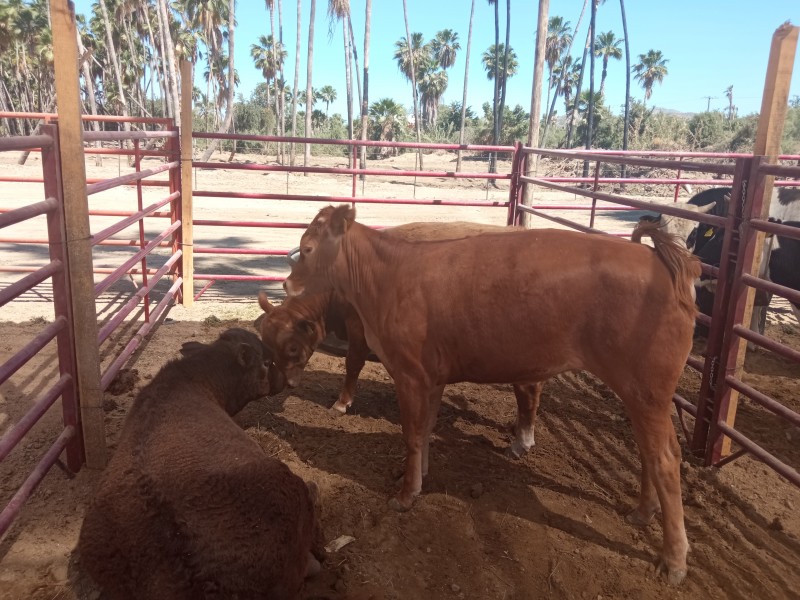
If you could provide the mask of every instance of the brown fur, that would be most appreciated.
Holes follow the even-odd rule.
[[[612,237],[545,229],[476,236],[455,241],[405,242],[355,223],[355,210],[345,205],[322,209],[301,238],[299,258],[284,286],[291,295],[337,290],[359,310],[368,341],[395,381],[407,454],[405,474],[400,492],[390,503],[397,509],[408,509],[421,490],[423,475],[427,474],[429,441],[445,384],[458,381],[487,382],[541,382],[563,371],[590,370],[621,397],[632,423],[642,462],[641,492],[637,508],[629,515],[632,521],[645,524],[661,508],[664,533],[663,563],[673,584],[685,577],[687,545],[680,486],[680,452],[671,419],[673,393],[691,347],[695,309],[685,303],[682,288],[691,289],[695,268],[685,255],[668,249],[669,240],[660,237],[661,251]]]
[[[80,563],[111,599],[195,600],[209,598],[296,598],[309,566],[316,564],[310,555],[323,556],[315,488],[307,485],[280,461],[266,457],[258,445],[230,418],[248,402],[278,390],[271,387],[262,344],[255,334],[237,328],[224,333],[213,344],[185,343],[182,359],[168,363],[138,395],[130,411],[117,448],[102,477],[85,516],[78,543]]]

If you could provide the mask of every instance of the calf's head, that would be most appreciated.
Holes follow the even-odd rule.
[[[285,379],[271,360],[271,353],[254,333],[237,327],[223,332],[217,340],[210,344],[193,341],[184,343],[180,351],[183,356],[184,369],[191,378],[204,379],[220,379],[218,386],[226,392],[219,397],[229,415],[235,415],[248,403],[268,395],[273,395],[281,391],[285,386]]]
[[[324,323],[320,321],[310,321],[290,307],[291,299],[279,306],[273,306],[265,293],[261,292],[258,298],[259,304],[265,313],[256,321],[256,328],[260,333],[264,344],[272,353],[275,366],[285,375],[287,384],[292,387],[299,385],[302,373],[315,348],[325,336]]]
[[[329,206],[321,209],[301,238],[299,257],[283,286],[289,296],[298,296],[304,293],[324,292],[333,289],[330,272],[339,253],[345,234],[355,221],[355,209],[345,204],[337,207]]]

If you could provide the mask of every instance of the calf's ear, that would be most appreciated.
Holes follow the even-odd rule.
[[[181,355],[185,357],[190,356],[201,350],[208,347],[206,344],[200,342],[194,341],[190,341],[182,344],[180,351]]]
[[[311,321],[303,319],[297,322],[296,326],[296,330],[302,334],[309,336],[316,334],[316,329],[314,325]]]
[[[258,295],[258,301],[260,306],[265,314],[270,314],[275,308],[270,302],[266,292],[260,291]]]
[[[355,219],[356,212],[354,208],[346,204],[342,204],[335,208],[332,214],[330,224],[330,231],[335,235],[343,235],[352,224]]]
[[[262,314],[257,317],[253,323],[253,326],[256,331],[259,332],[261,331],[261,325],[266,315]]]
[[[244,368],[249,368],[259,360],[258,353],[251,345],[244,343],[240,343],[237,348],[236,351],[237,362]]]

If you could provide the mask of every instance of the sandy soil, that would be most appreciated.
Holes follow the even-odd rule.
[[[537,445],[525,459],[509,460],[504,454],[516,405],[509,386],[448,385],[433,442],[431,471],[413,511],[399,515],[385,506],[404,454],[393,384],[380,363],[366,366],[351,415],[335,418],[327,410],[337,397],[345,361],[318,353],[313,357],[301,387],[248,406],[236,419],[268,454],[280,458],[302,477],[316,481],[322,489],[324,530],[329,540],[347,533],[356,541],[330,556],[321,575],[308,583],[304,598],[403,599],[448,598],[529,599],[539,598],[800,598],[800,515],[800,492],[758,461],[745,457],[719,470],[704,469],[685,451],[682,467],[687,530],[692,547],[689,576],[681,588],[669,588],[656,576],[654,567],[661,542],[660,523],[636,530],[623,519],[637,498],[639,463],[630,428],[619,400],[602,384],[586,374],[563,375],[546,384],[537,431]],[[53,468],[0,543],[0,599],[96,599],[100,595],[80,576],[80,562],[73,551],[85,507],[99,474],[85,468],[73,478]],[[259,283],[215,284],[191,310],[175,306],[128,365],[131,371],[105,394],[107,436],[112,449],[134,395],[187,339],[211,341],[227,326],[249,327],[259,310],[254,300]],[[6,430],[51,383],[57,371],[53,343],[0,388],[0,429]],[[0,363],[38,333],[48,318],[50,291],[44,284],[0,312]],[[0,504],[5,505],[54,438],[60,426],[60,409],[56,405],[0,466]],[[795,410],[800,410],[800,366],[758,351],[748,355],[746,380]],[[775,420],[750,402],[741,402],[739,427],[793,466],[800,464],[800,430]],[[413,220],[460,219],[503,223],[505,209],[397,208],[358,207],[365,220],[382,225]],[[390,197],[456,197],[487,194],[480,182],[426,183],[423,189],[388,181],[367,183],[368,193]],[[265,201],[255,209],[242,200],[209,209],[220,218],[236,218],[237,211],[251,219],[307,221],[320,205],[296,204],[286,211]],[[275,175],[201,172],[198,187],[250,191]],[[278,259],[252,258],[241,260],[213,256],[205,272],[259,272],[285,269]],[[771,315],[768,333],[800,350],[800,329],[780,305]],[[203,244],[266,247],[254,232],[212,231]],[[5,264],[36,265],[44,258],[36,246],[0,244]],[[134,284],[127,282],[103,296],[97,310],[103,320],[126,299]],[[289,180],[290,184],[320,193],[349,193],[349,179],[341,192],[330,189],[333,182]],[[35,186],[20,183],[3,201],[39,200]],[[133,331],[129,329],[100,347],[106,365]],[[265,240],[271,246],[290,248],[301,232],[297,228]],[[608,228],[629,228],[636,214],[603,215]],[[693,399],[700,378],[687,371],[678,392]],[[109,251],[94,258],[120,264],[119,253]],[[490,198],[506,198],[502,182],[500,191],[489,188]],[[101,171],[115,175],[116,166],[108,161]],[[408,155],[382,162],[399,165]],[[103,201],[121,204],[122,194]],[[19,274],[4,274],[3,285]]]

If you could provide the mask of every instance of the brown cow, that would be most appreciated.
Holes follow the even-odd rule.
[[[590,370],[620,396],[631,419],[642,462],[641,491],[638,507],[629,515],[632,521],[646,524],[661,507],[664,535],[662,561],[671,583],[679,583],[685,576],[688,545],[684,527],[680,483],[680,451],[671,420],[672,397],[691,346],[695,312],[692,283],[700,271],[698,261],[653,224],[642,225],[633,235],[637,243],[643,234],[651,235],[656,248],[611,237],[548,229],[482,235],[454,241],[408,242],[371,230],[355,221],[355,210],[346,205],[322,208],[300,240],[300,258],[284,285],[291,296],[335,289],[357,308],[369,343],[395,381],[407,454],[402,490],[389,502],[398,511],[410,508],[428,469],[428,447],[445,384],[458,381],[489,382],[543,381],[563,371]]]
[[[346,373],[340,396],[330,409],[343,415],[352,403],[360,373],[370,352],[361,321],[355,308],[336,292],[327,292],[286,298],[280,306],[272,306],[265,292],[261,292],[257,298],[264,313],[256,322],[256,329],[260,331],[264,342],[273,352],[275,363],[284,374],[290,387],[298,386],[302,373],[313,352],[331,330],[339,339],[348,341],[345,365]],[[515,227],[496,226],[469,222],[415,222],[383,230],[390,236],[413,241],[458,239],[483,233],[496,233],[519,230]],[[521,457],[533,447],[535,418],[542,388],[541,381],[532,384],[516,383],[513,387],[518,407],[517,421],[514,426],[514,435],[508,450],[510,456]]]
[[[80,564],[111,599],[193,600],[203,598],[297,598],[306,574],[317,570],[324,555],[316,488],[295,475],[280,461],[267,457],[262,450],[230,417],[251,401],[280,390],[281,384],[274,368],[265,364],[264,347],[256,334],[241,329],[231,329],[210,345],[192,342],[183,345],[184,358],[167,363],[137,397],[131,409],[114,456],[107,467],[87,511],[79,537]]]

